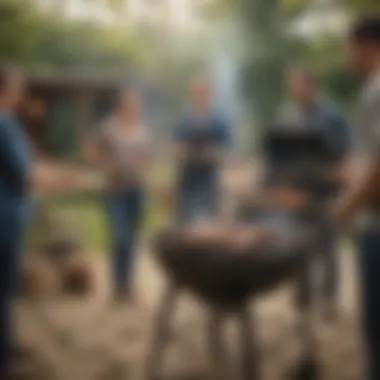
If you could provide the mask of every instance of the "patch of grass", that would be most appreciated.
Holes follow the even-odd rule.
[[[109,227],[104,202],[103,195],[97,192],[77,192],[69,195],[40,200],[43,207],[46,207],[48,214],[55,214],[68,213],[79,230],[80,235],[83,239],[86,249],[96,252],[107,252],[109,243]],[[170,184],[173,173],[169,164],[164,164],[158,163],[153,166],[148,174],[147,201],[143,223],[143,234],[148,235],[156,228],[165,221],[168,213],[155,199],[154,194],[157,190]],[[37,224],[32,224],[30,231],[30,243],[36,240],[34,237],[39,236],[45,232],[38,230]]]
[[[73,222],[78,226],[80,235],[83,239],[86,249],[96,252],[106,252],[108,248],[109,238],[109,229],[106,212],[103,199],[101,195],[78,194],[68,197],[63,197],[47,200],[43,203],[49,213],[55,214],[66,213],[72,214],[75,219]],[[145,210],[143,226],[143,234],[149,234],[162,223],[165,217],[164,213],[159,210],[153,203],[148,201]],[[42,231],[36,232],[37,227],[32,225],[31,230],[32,236]]]

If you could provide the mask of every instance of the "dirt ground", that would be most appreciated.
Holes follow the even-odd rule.
[[[92,296],[84,300],[49,300],[38,305],[19,302],[16,310],[19,342],[32,353],[33,359],[24,359],[20,362],[30,372],[38,372],[34,380],[140,380],[157,304],[164,285],[164,276],[152,259],[148,247],[141,247],[137,263],[136,279],[137,301],[135,306],[114,306],[109,299],[107,265],[103,258],[95,258],[93,264],[98,284]],[[360,341],[356,324],[356,286],[353,256],[348,248],[343,248],[341,256],[342,278],[340,316],[334,323],[324,323],[317,311],[315,315],[318,337],[318,353],[325,380],[361,380]],[[252,303],[257,322],[256,328],[259,338],[265,380],[281,380],[292,377],[288,375],[300,353],[296,330],[296,315],[292,306],[292,286],[284,286],[278,291]],[[184,295],[178,304],[172,334],[163,369],[163,379],[180,380],[235,379],[210,368],[205,337],[206,310],[192,296]],[[226,340],[230,348],[232,363],[237,351],[234,336],[236,332],[232,323],[226,330]]]
[[[115,306],[110,300],[107,262],[103,255],[90,254],[96,279],[96,287],[91,296],[85,299],[51,299],[37,304],[19,301],[16,306],[16,315],[19,346],[26,348],[26,353],[21,352],[18,364],[19,380],[146,380],[142,377],[152,331],[153,322],[165,283],[163,272],[154,262],[147,246],[140,244],[135,278],[137,299],[133,306]],[[226,329],[226,340],[231,360],[222,368],[212,368],[207,349],[206,328],[208,312],[193,296],[183,294],[177,307],[163,368],[162,380],[235,380],[234,367],[239,349],[236,340],[237,330],[232,320]],[[340,254],[342,273],[339,315],[335,322],[325,323],[318,308],[313,316],[318,345],[318,356],[324,380],[358,380],[363,378],[359,331],[357,324],[356,277],[353,255],[349,248],[343,246]],[[300,339],[297,333],[297,314],[293,307],[293,290],[291,285],[285,285],[273,293],[252,302],[252,310],[256,320],[256,333],[258,337],[263,371],[263,380],[290,380],[301,351]],[[243,185],[231,176],[229,182],[230,191]],[[249,179],[247,175],[239,175],[245,182]]]

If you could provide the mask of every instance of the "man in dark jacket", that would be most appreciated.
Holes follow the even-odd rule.
[[[351,133],[350,128],[340,109],[322,95],[317,76],[312,70],[304,67],[294,67],[289,70],[288,77],[288,88],[292,103],[286,108],[281,116],[281,121],[295,128],[319,129],[330,142],[340,163],[344,163],[351,150]],[[329,216],[330,199],[320,199],[321,207],[321,244],[318,250],[318,256],[323,266],[322,277],[322,294],[325,307],[326,316],[330,317],[335,315],[338,298],[339,272],[339,267],[337,251],[337,232],[333,222]],[[301,298],[307,297],[309,290],[305,282],[301,288]],[[311,285],[313,274],[309,273],[309,278],[304,280]],[[307,301],[301,299],[300,302]]]

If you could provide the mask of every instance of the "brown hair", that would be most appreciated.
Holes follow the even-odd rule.
[[[7,64],[0,64],[0,92],[1,92],[6,88],[10,81],[12,77],[16,75],[21,74],[17,69]]]
[[[356,40],[360,42],[368,42],[376,44],[380,47],[380,14],[375,15],[371,14],[372,15],[363,16],[357,19],[351,29],[350,34],[350,38]]]

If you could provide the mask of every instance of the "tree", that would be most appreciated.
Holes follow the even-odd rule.
[[[33,9],[28,2],[12,1],[0,1],[0,59],[21,62],[29,62],[35,45],[36,39],[42,27],[43,22],[35,13]]]
[[[342,2],[342,6],[346,9],[355,14],[359,12],[362,13],[367,13],[380,12],[380,2],[376,0],[343,0]]]
[[[240,11],[243,28],[245,29],[247,52],[244,67],[246,93],[253,105],[256,116],[261,124],[268,122],[272,117],[283,96],[283,92],[281,86],[284,69],[293,50],[297,48],[298,42],[293,40],[284,33],[288,21],[279,0],[239,0]]]
[[[93,23],[75,22],[41,13],[32,0],[1,0],[0,5],[0,55],[3,60],[11,61],[29,67],[50,66],[54,68],[67,67],[79,68],[84,67],[104,68],[108,69],[119,68],[130,68],[143,70],[149,57],[149,52],[141,42],[138,36],[128,32],[98,25]]]
[[[331,34],[321,33],[315,36],[304,37],[289,33],[295,19],[302,16],[305,11],[313,11],[313,2],[305,0],[239,0],[239,8],[245,31],[247,48],[248,52],[246,57],[244,82],[246,85],[247,93],[254,107],[255,112],[262,124],[270,121],[276,109],[283,99],[284,95],[283,83],[283,71],[288,64],[297,63],[303,63],[314,68],[320,75],[328,94],[344,106],[351,104],[356,88],[347,70],[341,37]],[[333,9],[343,14],[352,15],[364,10],[380,10],[380,2],[376,0],[368,0],[363,2],[358,0],[343,0],[339,3],[333,0],[324,3],[323,8],[317,8],[319,12],[327,14]]]

